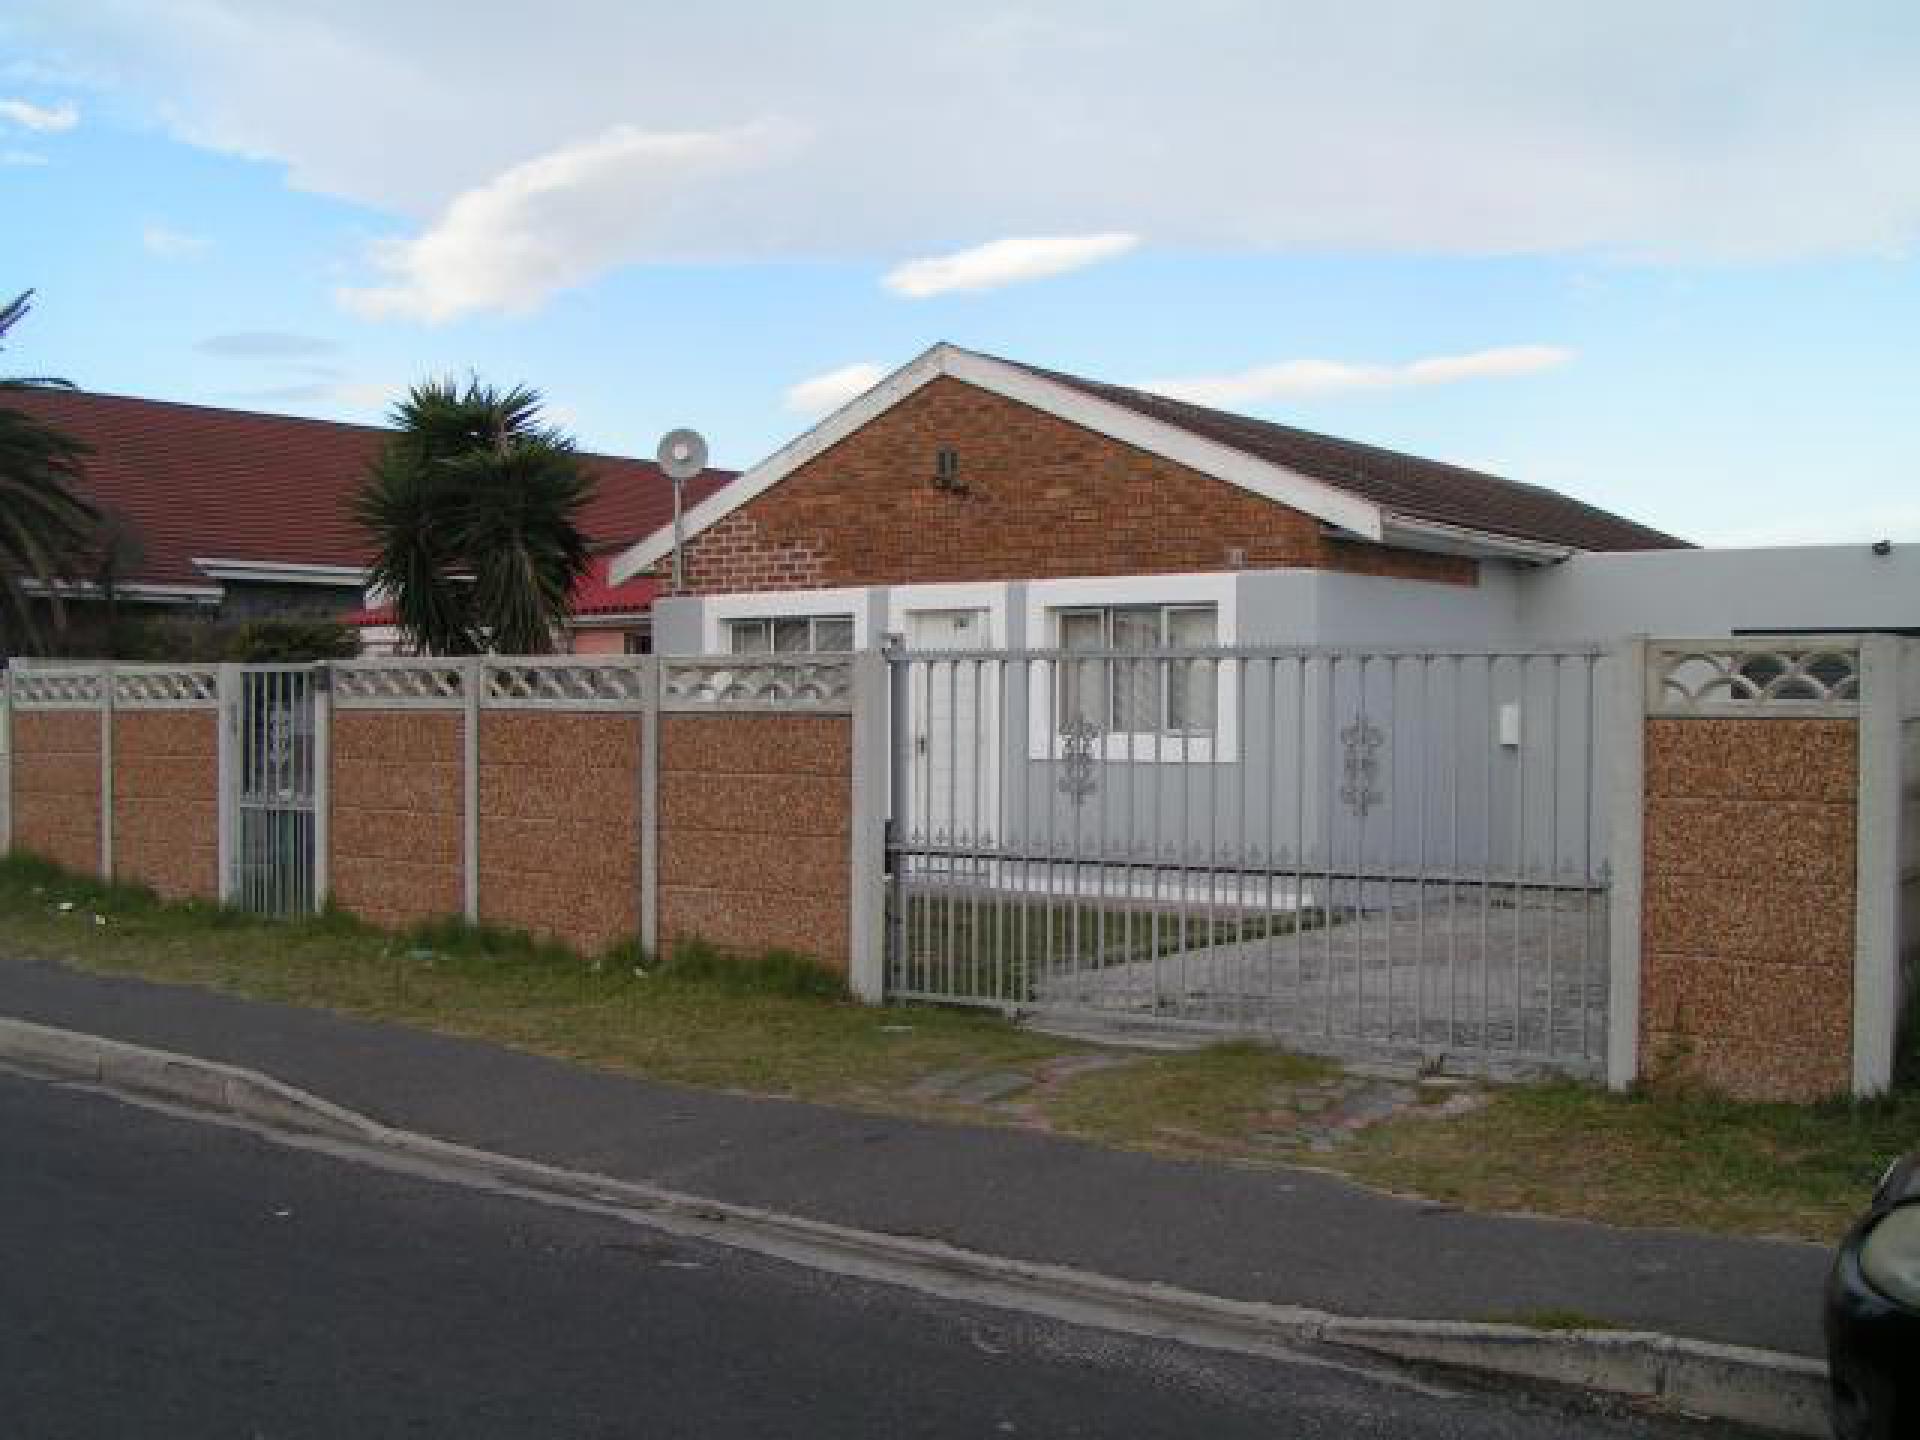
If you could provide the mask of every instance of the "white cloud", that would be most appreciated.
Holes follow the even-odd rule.
[[[1908,8],[1890,7],[1872,23],[1835,25],[1823,7],[1733,0],[1615,0],[1607,5],[1539,7],[1536,0],[1478,0],[1468,7],[1388,0],[1346,7],[1215,0],[1199,25],[1190,8],[1133,0],[1067,0],[1026,7],[688,5],[552,0],[532,65],[522,16],[500,0],[471,0],[468,24],[447,25],[444,7],[370,0],[181,0],[168,4],[10,0],[7,14],[47,52],[111,79],[111,101],[197,145],[282,163],[291,184],[383,211],[437,235],[463,197],[486,196],[531,155],[558,156],[611,128],[720,135],[756,115],[790,116],[817,141],[780,162],[659,190],[623,213],[626,237],[564,243],[563,273],[584,249],[601,265],[659,258],[931,256],[962,226],[983,236],[1075,236],[1097,227],[1148,235],[1159,250],[1523,254],[1706,260],[1909,254],[1920,239],[1920,30]],[[439,267],[409,252],[386,285],[417,310],[462,305],[463,289],[416,276]],[[595,225],[565,218],[556,233]]]
[[[371,318],[402,316],[439,322],[484,309],[524,314],[560,290],[582,283],[623,262],[660,256],[658,217],[689,203],[689,196],[729,174],[764,167],[798,140],[789,126],[764,123],[715,132],[661,132],[620,125],[520,163],[455,198],[432,225],[416,237],[381,247],[374,260],[390,277],[386,284],[342,289],[338,297],[350,309]]]
[[[18,98],[0,99],[0,120],[31,131],[45,133],[59,132],[71,130],[79,123],[79,112],[73,104],[67,102],[48,109]]]
[[[837,409],[872,387],[889,373],[885,367],[869,362],[857,362],[798,382],[787,390],[783,403],[788,411],[812,415],[822,414]]]
[[[1429,357],[1402,364],[1356,363],[1311,359],[1290,360],[1231,374],[1154,380],[1142,383],[1139,388],[1173,398],[1224,408],[1246,407],[1276,400],[1306,398],[1348,392],[1440,385],[1478,379],[1507,378],[1536,374],[1563,366],[1574,358],[1571,349],[1535,344],[1494,348],[1460,355]]]
[[[36,167],[45,166],[50,163],[47,156],[34,152],[17,149],[8,149],[0,152],[0,166],[15,167]]]
[[[151,253],[164,258],[173,259],[187,258],[205,252],[211,245],[206,237],[179,230],[160,222],[150,222],[142,227],[141,240],[143,247]]]
[[[949,255],[911,260],[892,269],[882,278],[884,287],[911,298],[924,298],[954,291],[977,292],[1058,275],[1122,255],[1138,246],[1138,237],[1124,232],[1066,236],[1010,237]]]

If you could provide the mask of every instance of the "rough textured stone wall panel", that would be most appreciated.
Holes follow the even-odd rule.
[[[1645,876],[1640,1017],[1643,1071],[1652,1077],[1684,1077],[1748,1099],[1809,1100],[1844,1092],[1851,1082],[1855,891],[1857,736],[1852,719],[1755,718],[1654,718],[1646,722]]]
[[[218,712],[212,709],[189,710],[120,710],[114,716],[113,772],[114,866],[116,878],[147,884],[164,897],[215,899],[219,893]]]
[[[851,808],[851,720],[845,716],[719,714],[666,714],[661,720],[660,803],[660,929],[663,945],[694,937],[747,955],[773,949],[797,950],[843,972],[848,965]]]
[[[639,928],[639,798],[640,720],[633,716],[532,710],[483,712],[480,734],[479,817],[479,867],[481,919],[558,940],[590,954],[637,935]]]
[[[331,894],[339,904],[376,924],[398,927],[424,919],[461,914],[464,904],[463,839],[463,715],[457,712],[339,709],[332,720]]]
[[[27,710],[15,708],[12,719],[13,773],[12,846],[17,850],[32,853],[81,873],[98,874],[101,853],[100,811],[101,797],[101,716],[96,710]]]

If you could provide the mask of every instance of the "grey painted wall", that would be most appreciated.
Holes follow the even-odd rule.
[[[1754,631],[1920,629],[1920,545],[1896,545],[1887,556],[1875,556],[1867,545],[1738,550],[1671,551],[1581,555],[1554,566],[1523,572],[1517,578],[1521,632],[1528,640],[1613,639],[1636,634],[1684,638]]]

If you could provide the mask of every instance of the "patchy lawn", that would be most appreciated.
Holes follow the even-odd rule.
[[[1858,1216],[1888,1161],[1920,1144],[1920,1095],[1910,1091],[1872,1102],[1835,1101],[1813,1106],[1739,1103],[1691,1092],[1617,1094],[1569,1081],[1492,1089],[1484,1107],[1439,1124],[1412,1115],[1360,1133],[1339,1159],[1339,1169],[1369,1183],[1483,1210],[1526,1211],[1614,1222],[1833,1240]]]
[[[142,890],[69,876],[27,858],[0,859],[0,942],[9,954],[58,960],[84,969],[208,987],[259,999],[314,1006],[371,1019],[411,1024],[665,1080],[858,1105],[888,1104],[927,1074],[968,1066],[1019,1067],[1084,1048],[1022,1030],[993,1015],[927,1007],[873,1009],[851,1003],[836,978],[793,956],[739,963],[692,946],[656,965],[628,946],[590,960],[516,934],[443,923],[395,936],[339,915],[292,923],[266,921],[203,903],[164,905]]]
[[[163,905],[144,891],[69,876],[28,858],[0,859],[0,947],[8,953],[434,1029],[652,1078],[980,1123],[1027,1126],[1158,1153],[1260,1165],[1307,1163],[1378,1186],[1473,1208],[1832,1240],[1857,1212],[1888,1159],[1920,1144],[1920,1092],[1862,1105],[1745,1105],[1687,1093],[1620,1096],[1573,1082],[1501,1087],[1353,1074],[1334,1064],[1243,1042],[1163,1055],[1105,1049],[1024,1030],[993,1014],[919,1006],[872,1009],[851,1003],[837,979],[792,956],[738,962],[693,946],[655,964],[628,947],[591,960],[512,934],[442,923],[396,937],[340,916],[277,924],[205,904]]]

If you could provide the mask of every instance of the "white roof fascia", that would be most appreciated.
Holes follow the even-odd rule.
[[[114,584],[111,591],[120,599],[154,603],[218,603],[226,592],[220,585],[205,585],[126,582]],[[21,582],[21,589],[29,595],[84,599],[106,595],[106,589],[94,581],[59,580],[50,585],[34,579],[26,579]]]
[[[1325,521],[1366,539],[1380,540],[1384,516],[1381,507],[1338,488],[1033,373],[1025,368],[946,344],[937,345],[690,510],[683,519],[688,540],[772,487],[788,474],[853,433],[939,376],[947,375],[1170,460]],[[673,531],[667,524],[618,556],[609,569],[615,585],[660,562],[672,552]]]
[[[1381,540],[1402,548],[1481,558],[1503,559],[1542,564],[1561,562],[1577,552],[1577,547],[1557,543],[1534,541],[1388,513],[1384,518]]]
[[[205,574],[219,580],[332,585],[363,585],[368,573],[363,567],[291,562],[192,557],[192,563]]]

